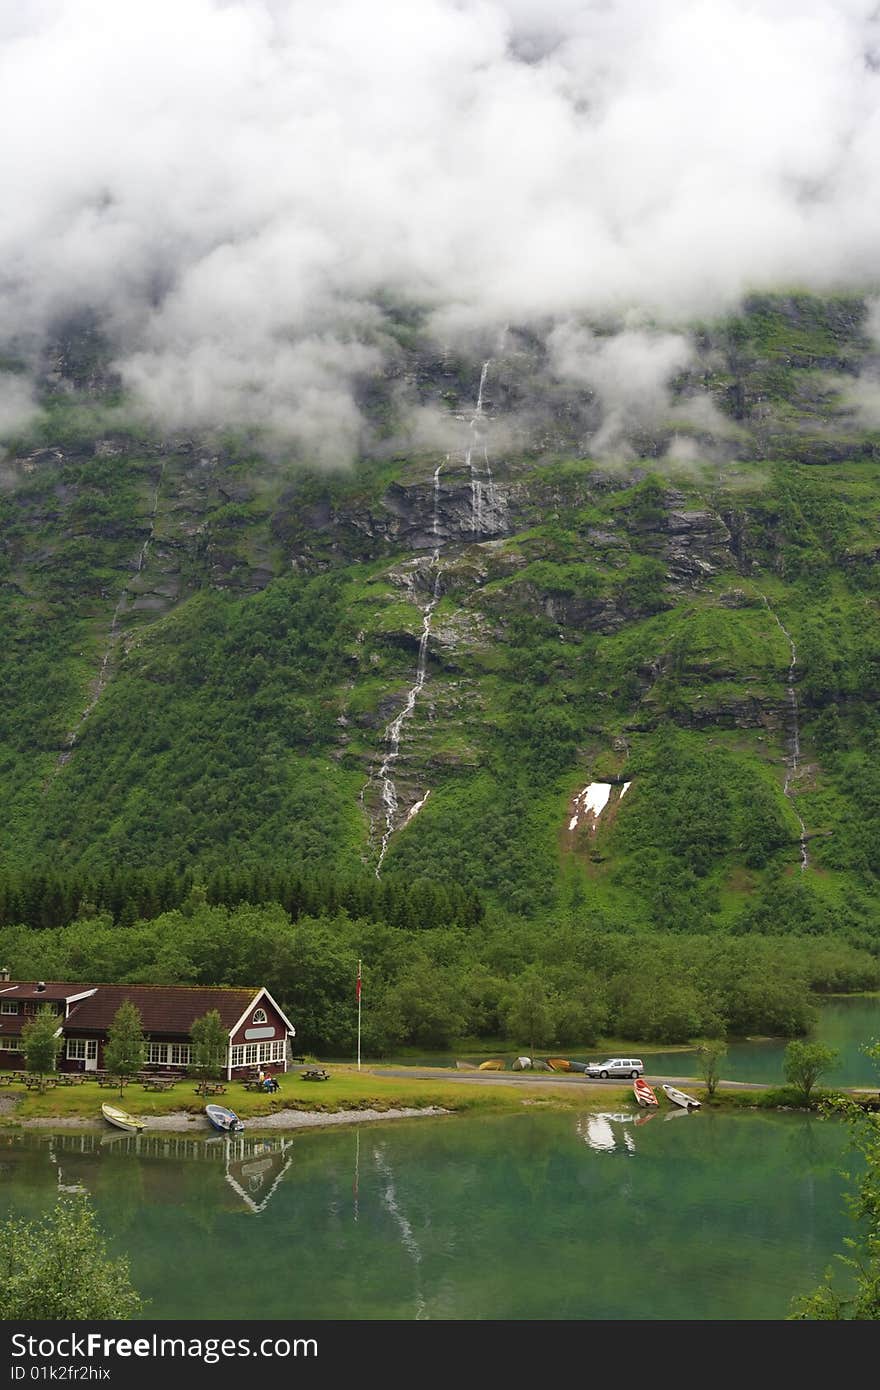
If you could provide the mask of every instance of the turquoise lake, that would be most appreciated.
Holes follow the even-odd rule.
[[[812,1290],[854,1227],[845,1208],[843,1166],[857,1166],[843,1122],[801,1114],[644,1112],[627,1107],[601,1115],[534,1111],[515,1116],[411,1120],[281,1137],[203,1140],[154,1135],[0,1133],[0,1213],[33,1217],[50,1209],[60,1190],[89,1192],[114,1253],[126,1253],[149,1318],[360,1319],[776,1319],[786,1317],[792,1296]]]
[[[838,1063],[822,1077],[822,1083],[855,1086],[880,1086],[880,1067],[863,1052],[864,1045],[880,1038],[880,995],[827,998],[819,1004],[817,1024],[810,1036],[839,1051]],[[732,1042],[721,1065],[721,1074],[724,1079],[784,1084],[783,1059],[787,1038]],[[542,1050],[537,1056],[565,1055],[581,1060],[599,1061],[613,1055],[642,1057],[649,1077],[675,1076],[684,1077],[698,1076],[697,1052],[680,1049],[664,1051],[651,1050],[648,1044],[635,1043],[616,1053],[585,1047]],[[412,1065],[454,1066],[457,1057],[450,1053],[410,1053],[384,1061]],[[477,1062],[491,1056],[503,1057],[509,1067],[516,1054],[486,1051],[479,1053],[464,1052],[457,1054],[462,1060]]]

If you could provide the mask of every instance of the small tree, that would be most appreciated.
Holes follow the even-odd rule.
[[[708,1095],[711,1099],[714,1095],[720,1078],[720,1064],[728,1050],[725,1042],[720,1039],[714,1039],[706,1042],[698,1048],[699,1066],[699,1075],[705,1083]]]
[[[127,1260],[109,1260],[91,1205],[86,1197],[62,1197],[48,1216],[33,1222],[10,1219],[0,1225],[0,1305],[4,1319],[20,1321],[45,1320],[104,1320],[127,1319],[136,1316],[142,1306],[142,1300],[130,1283]]]
[[[193,1050],[193,1060],[189,1071],[202,1082],[221,1077],[226,1069],[229,1040],[228,1030],[223,1026],[218,1010],[212,1010],[194,1021],[191,1031]]]
[[[25,1025],[22,1031],[22,1045],[27,1070],[39,1076],[39,1086],[41,1093],[45,1088],[45,1075],[55,1070],[58,1055],[61,1045],[59,1017],[49,1005],[43,1005],[32,1020]]]
[[[786,1080],[798,1090],[805,1105],[809,1105],[812,1092],[820,1076],[834,1065],[838,1057],[838,1051],[823,1044],[794,1040],[786,1047],[783,1066]]]
[[[828,1103],[829,1108],[844,1115],[854,1129],[853,1143],[862,1154],[866,1164],[856,1193],[846,1199],[853,1219],[859,1222],[860,1234],[855,1238],[846,1238],[845,1243],[851,1253],[835,1257],[848,1269],[850,1290],[844,1292],[834,1287],[832,1269],[826,1272],[824,1283],[811,1294],[794,1299],[790,1318],[800,1320],[880,1320],[880,1114],[867,1112],[850,1099],[839,1098]],[[874,1043],[863,1050],[880,1064],[880,1044]]]
[[[549,993],[539,972],[532,968],[523,973],[513,984],[503,1010],[505,1026],[511,1037],[519,1041],[529,1040],[529,1056],[534,1056],[536,1045],[547,1046],[555,1040],[557,1030],[556,1001]]]
[[[126,1000],[120,1006],[108,1030],[108,1039],[104,1052],[105,1065],[109,1072],[118,1074],[120,1081],[120,1098],[122,1095],[122,1078],[134,1076],[144,1066],[145,1042],[140,1011],[131,1001]]]

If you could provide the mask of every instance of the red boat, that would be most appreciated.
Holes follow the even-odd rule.
[[[633,1080],[633,1090],[637,1103],[641,1106],[658,1106],[658,1099],[652,1087],[642,1078],[638,1077]]]

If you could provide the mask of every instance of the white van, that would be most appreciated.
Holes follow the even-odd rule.
[[[603,1079],[610,1077],[627,1077],[636,1078],[643,1074],[644,1068],[642,1060],[630,1058],[628,1059],[612,1059],[599,1063],[588,1063],[586,1069],[586,1075]]]

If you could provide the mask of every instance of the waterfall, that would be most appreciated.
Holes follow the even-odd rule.
[[[799,708],[796,690],[794,684],[794,673],[797,662],[797,650],[793,638],[771,606],[766,595],[762,595],[765,606],[784,635],[789,645],[791,658],[786,679],[787,702],[789,709],[789,724],[788,755],[786,759],[786,774],[783,791],[790,801],[800,826],[800,867],[803,872],[808,866],[807,833],[805,824],[796,806],[792,785],[798,774],[801,753],[800,742]]]
[[[123,588],[114,609],[106,643],[98,673],[93,685],[90,699],[80,716],[77,726],[67,736],[64,749],[57,760],[56,772],[68,762],[78,741],[83,726],[96,707],[108,682],[110,662],[120,635],[120,618],[127,599],[127,583]],[[135,566],[135,573],[140,574],[145,564],[150,545],[154,538],[156,519],[165,466],[163,461],[156,484],[150,515],[150,530],[140,549]]]
[[[483,392],[492,358],[485,360],[482,366],[476,403],[470,423],[471,438],[465,454],[465,464],[470,473],[472,498],[472,529],[476,539],[487,529],[486,506],[493,512],[496,504],[494,484],[486,446],[480,442],[480,426],[483,415]],[[478,449],[482,452],[483,466],[479,473],[474,463],[474,452]]]
[[[392,774],[392,768],[399,756],[401,733],[404,723],[412,714],[426,679],[427,657],[432,615],[440,596],[441,573],[438,567],[431,597],[423,610],[422,632],[419,645],[415,684],[409,689],[403,709],[388,726],[385,732],[386,751],[378,774],[381,787],[381,795],[385,813],[385,830],[382,837],[380,853],[375,873],[378,878],[394,828],[399,806],[397,790]],[[432,559],[436,567],[439,560],[439,550],[434,550]]]
[[[432,533],[434,537],[436,548],[440,545],[439,530],[440,475],[444,464],[439,464],[435,470],[433,476],[433,502]],[[445,458],[444,463],[448,465],[449,461],[449,453]],[[434,560],[438,559],[438,552],[435,548]]]

